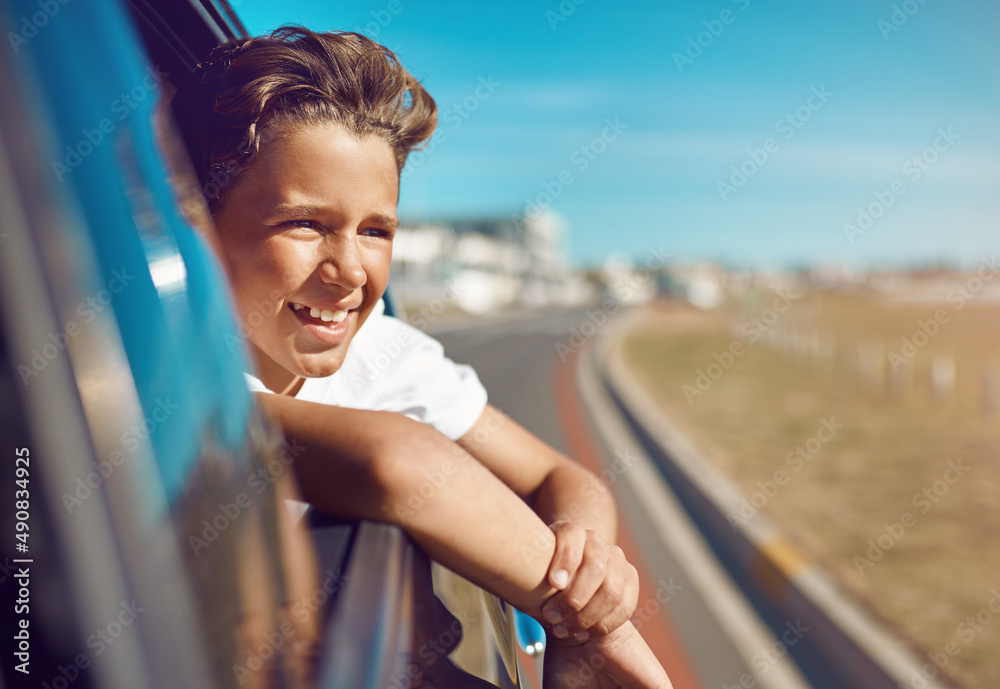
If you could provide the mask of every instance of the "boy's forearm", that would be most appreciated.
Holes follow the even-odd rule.
[[[569,521],[599,533],[609,542],[615,542],[616,518],[615,506],[608,490],[600,480],[581,465],[557,451],[491,405],[487,405],[479,419],[466,435],[459,439],[458,443],[514,491],[523,497],[546,524],[561,520]]]
[[[616,542],[617,517],[615,504],[609,491],[593,473],[576,463],[567,460],[561,462],[550,473],[536,491],[532,502],[536,512],[543,521],[550,523],[561,520],[569,521],[599,533],[610,543]]]
[[[555,593],[545,579],[554,550],[555,538],[548,528],[514,492],[455,444],[429,427],[396,414],[338,408],[269,395],[258,395],[258,400],[279,423],[298,449],[293,466],[306,500],[333,515],[399,524],[433,558],[530,614],[537,614],[542,603]]]

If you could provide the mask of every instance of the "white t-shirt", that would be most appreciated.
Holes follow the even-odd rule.
[[[351,342],[342,367],[332,375],[322,378],[306,378],[295,397],[302,400],[358,409],[397,412],[430,425],[452,440],[457,440],[468,432],[481,415],[487,403],[487,394],[472,367],[457,364],[445,357],[442,345],[428,335],[396,318],[384,315],[381,300]],[[254,376],[245,374],[250,390],[254,392],[271,392]]]

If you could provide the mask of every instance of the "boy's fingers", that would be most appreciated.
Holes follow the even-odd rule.
[[[635,611],[639,593],[638,578],[635,567],[625,562],[622,571],[613,575],[609,575],[585,607],[574,618],[581,631],[576,636],[582,640],[597,635],[605,635],[618,628],[628,620]]]
[[[542,608],[546,621],[553,623],[552,631],[556,636],[564,637],[581,630],[576,621],[576,614],[585,607],[600,588],[606,578],[608,562],[607,548],[602,539],[591,537],[587,542],[579,568],[566,589],[552,597]]]
[[[549,525],[556,537],[555,550],[548,572],[549,585],[561,591],[565,589],[576,573],[583,558],[587,537],[586,531],[582,527],[563,521]]]

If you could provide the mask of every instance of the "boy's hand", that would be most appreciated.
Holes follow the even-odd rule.
[[[542,619],[557,639],[572,642],[582,642],[593,637],[606,635],[623,625],[634,612],[638,598],[638,576],[634,567],[627,562],[621,549],[609,543],[598,533],[565,521],[560,521],[549,525],[556,537],[555,550],[548,573],[548,582],[559,591],[542,605]]]

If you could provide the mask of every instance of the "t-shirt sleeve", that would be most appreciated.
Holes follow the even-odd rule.
[[[419,330],[397,319],[386,317],[400,333],[392,341],[403,342],[401,356],[392,368],[393,374],[385,391],[393,410],[429,424],[452,440],[457,440],[467,433],[483,413],[487,403],[487,393],[471,366],[457,364],[445,356],[442,345],[436,340]]]
[[[353,408],[398,412],[432,426],[450,439],[457,440],[467,433],[483,413],[487,403],[487,393],[471,366],[457,364],[445,356],[442,345],[430,336],[398,319],[377,313],[372,316],[355,338],[341,371],[324,379],[307,379],[295,398]],[[272,393],[256,376],[244,373],[249,391]]]
[[[243,372],[249,390],[252,392],[263,392],[273,394],[258,378],[248,373]]]

